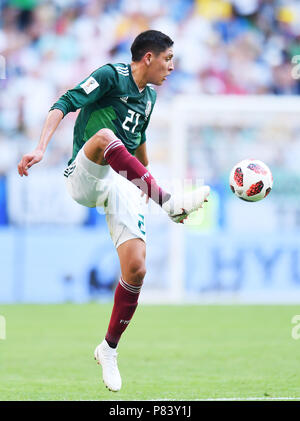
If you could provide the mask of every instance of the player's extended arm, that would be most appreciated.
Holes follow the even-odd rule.
[[[18,171],[20,176],[28,176],[28,169],[33,165],[41,161],[46,150],[47,146],[51,139],[56,129],[64,116],[63,112],[58,109],[54,109],[49,112],[45,122],[39,142],[37,146],[33,152],[24,155],[18,165]]]

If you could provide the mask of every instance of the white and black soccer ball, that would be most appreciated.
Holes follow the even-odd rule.
[[[251,202],[258,201],[266,197],[271,191],[273,184],[273,176],[268,166],[262,161],[254,159],[245,159],[234,166],[230,174],[229,182],[232,192],[238,197],[243,200]]]

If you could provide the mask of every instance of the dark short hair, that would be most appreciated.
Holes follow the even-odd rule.
[[[166,49],[171,47],[174,43],[170,37],[166,35],[159,31],[153,30],[148,30],[139,34],[135,39],[131,47],[132,61],[140,61],[147,52],[150,51],[157,55],[166,50]]]

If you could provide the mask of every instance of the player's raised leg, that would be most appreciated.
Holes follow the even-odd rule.
[[[107,332],[104,339],[100,345],[98,345],[95,351],[95,358],[102,367],[103,380],[106,386],[112,391],[120,391],[122,382],[117,363],[117,355],[116,348],[123,332],[124,332],[133,316],[138,304],[138,300],[144,277],[146,272],[145,265],[146,246],[143,240],[135,238],[122,243],[117,250],[119,257],[122,275],[115,291],[113,308]]]
[[[124,145],[115,135],[111,129],[101,129],[85,143],[84,150],[87,158],[98,164],[102,165],[108,162],[111,167],[118,173],[132,182],[165,210],[174,222],[181,222],[192,212],[200,208],[207,199],[209,192],[209,186],[204,186],[191,193],[185,195],[173,196],[166,192],[158,185],[153,177],[140,161],[129,153]]]
[[[157,203],[161,205],[169,199],[170,195],[162,190],[157,184],[155,180],[149,172],[140,161],[129,153],[123,143],[115,135],[111,129],[101,129],[85,143],[84,149],[86,156],[95,163],[102,165],[106,162],[118,173],[133,183]]]

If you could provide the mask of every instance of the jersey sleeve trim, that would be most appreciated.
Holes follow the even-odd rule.
[[[63,103],[60,103],[59,102],[55,103],[50,109],[49,112],[55,109],[58,109],[63,112],[63,117],[65,117],[65,116],[68,112],[66,107],[65,107]]]

